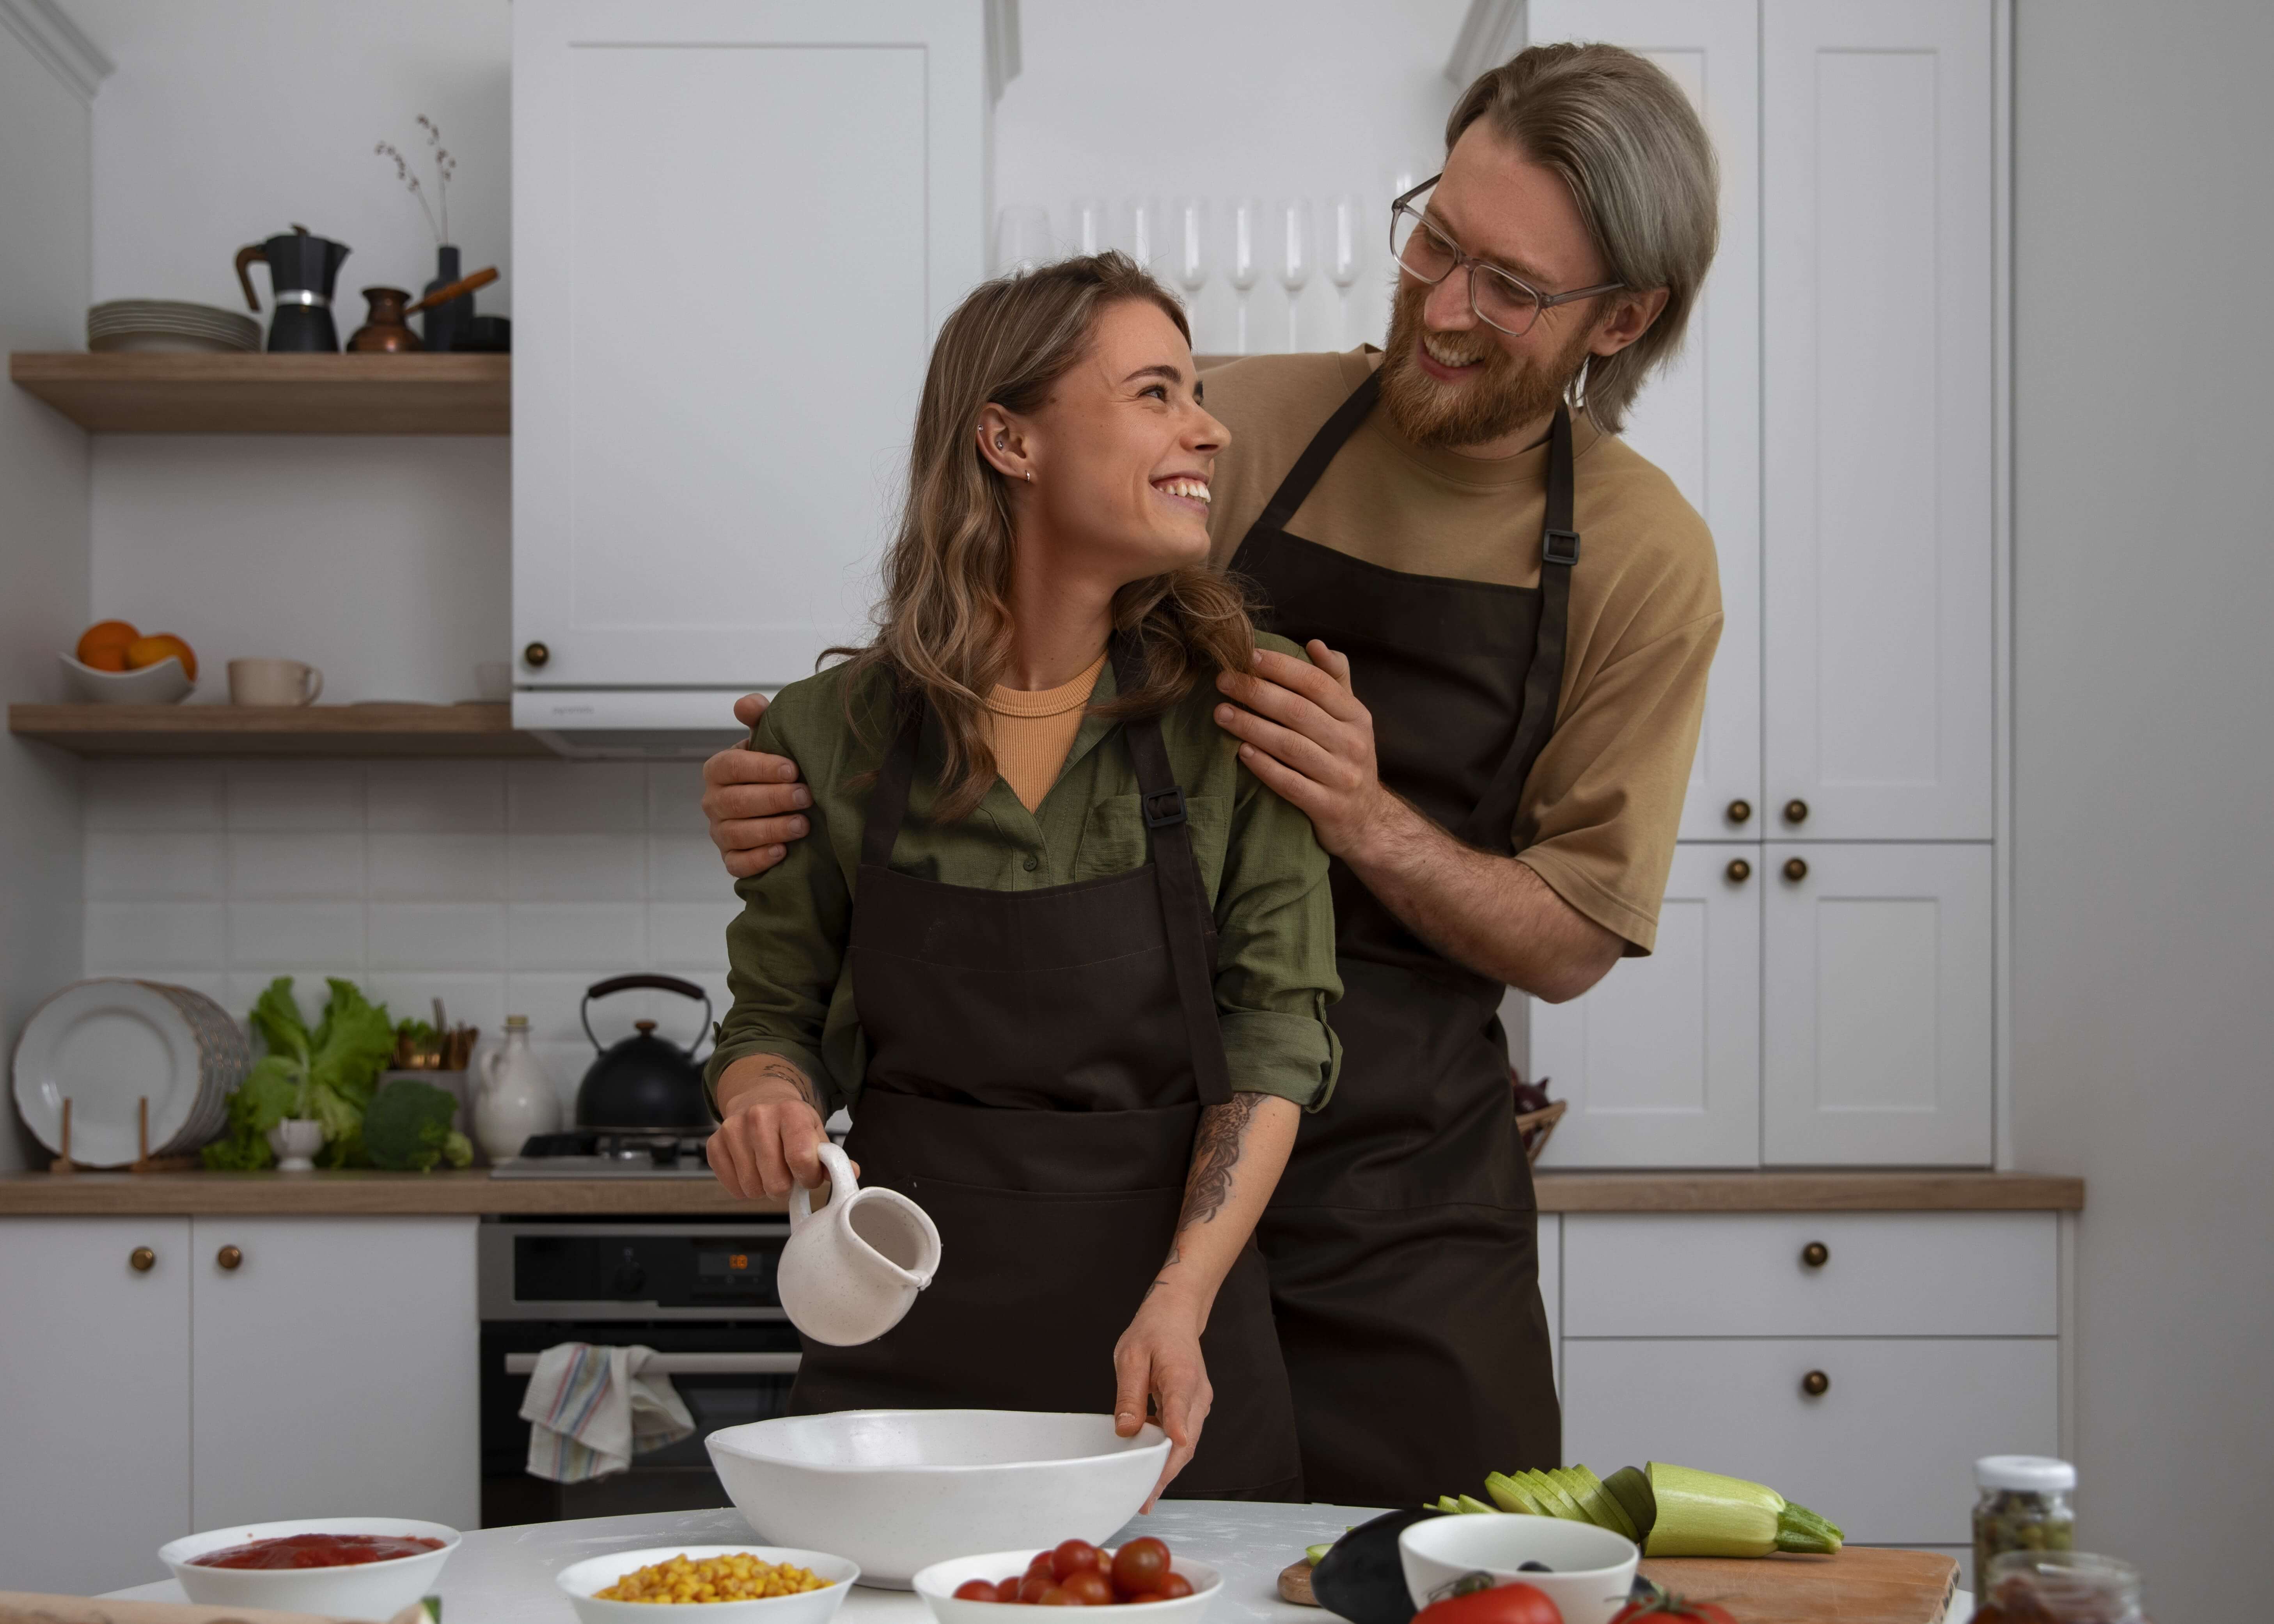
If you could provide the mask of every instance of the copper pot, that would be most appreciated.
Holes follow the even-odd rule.
[[[420,337],[407,326],[405,307],[411,296],[407,290],[390,287],[369,287],[361,290],[368,304],[367,322],[352,335],[345,349],[351,353],[407,353],[424,350]]]

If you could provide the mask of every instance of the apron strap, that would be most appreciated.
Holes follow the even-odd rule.
[[[912,705],[878,769],[872,788],[864,823],[861,862],[863,867],[889,868],[891,855],[904,821],[922,726],[930,706],[921,703]]]
[[[1550,427],[1547,474],[1546,512],[1541,546],[1540,620],[1532,658],[1525,673],[1519,720],[1510,748],[1462,832],[1468,842],[1495,852],[1512,843],[1510,838],[1525,781],[1552,732],[1560,699],[1567,646],[1571,573],[1579,555],[1580,538],[1573,528],[1575,480],[1572,426],[1568,407],[1559,402]]]
[[[1202,885],[1192,846],[1184,794],[1171,769],[1156,718],[1131,718],[1124,726],[1124,738],[1140,784],[1141,808],[1148,832],[1172,973],[1191,1046],[1191,1058],[1199,1097],[1203,1107],[1229,1103],[1232,1093],[1215,1001],[1213,954],[1208,951],[1212,937]],[[1118,686],[1124,694],[1141,685],[1143,666],[1135,635],[1123,633],[1114,639],[1112,654]]]
[[[1284,529],[1344,444],[1353,435],[1373,408],[1380,391],[1379,369],[1370,372],[1310,440],[1251,528],[1251,533]]]

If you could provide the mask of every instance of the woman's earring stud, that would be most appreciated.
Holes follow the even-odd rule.
[[[1025,471],[1025,477],[1028,482],[1033,482],[1035,478],[1034,471],[1030,470]]]

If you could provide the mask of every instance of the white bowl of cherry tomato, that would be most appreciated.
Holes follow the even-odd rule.
[[[1004,1607],[1013,1605],[1111,1607],[1145,1619],[1188,1624],[1210,1605],[1222,1586],[1221,1573],[1212,1565],[1175,1557],[1163,1542],[1148,1535],[1111,1550],[1080,1539],[1067,1539],[1050,1550],[1018,1549],[937,1562],[916,1573],[912,1584],[940,1624],[1004,1624]]]
[[[1415,1624],[1607,1624],[1626,1606],[1641,1553],[1635,1543],[1607,1530],[1560,1519],[1526,1515],[1498,1514],[1434,1517],[1408,1526],[1398,1536],[1399,1556],[1408,1593],[1419,1610]]]

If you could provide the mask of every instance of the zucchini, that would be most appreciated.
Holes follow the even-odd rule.
[[[1608,1492],[1602,1482],[1584,1464],[1562,1470],[1558,1477],[1593,1523],[1631,1540],[1638,1539],[1637,1530],[1616,1500]]]
[[[1332,1542],[1326,1544],[1316,1545],[1306,1547],[1305,1553],[1306,1561],[1314,1568],[1332,1547]]]
[[[1456,1508],[1459,1513],[1498,1515],[1498,1507],[1465,1493],[1457,1498]]]
[[[1588,1519],[1577,1503],[1556,1480],[1535,1468],[1523,1474],[1521,1479],[1550,1514],[1563,1520],[1585,1522]]]
[[[1653,1462],[1645,1470],[1656,1514],[1644,1548],[1648,1556],[1759,1557],[1777,1551],[1815,1553],[1837,1553],[1844,1538],[1841,1530],[1810,1510],[1788,1501],[1773,1489],[1751,1481]]]
[[[1636,1531],[1637,1539],[1648,1536],[1655,1519],[1655,1507],[1647,1478],[1637,1469],[1630,1466],[1621,1468],[1604,1482],[1605,1489],[1625,1512]]]
[[[1549,1515],[1526,1485],[1504,1473],[1496,1472],[1488,1476],[1485,1485],[1488,1495],[1502,1511],[1514,1514],[1541,1515]]]

